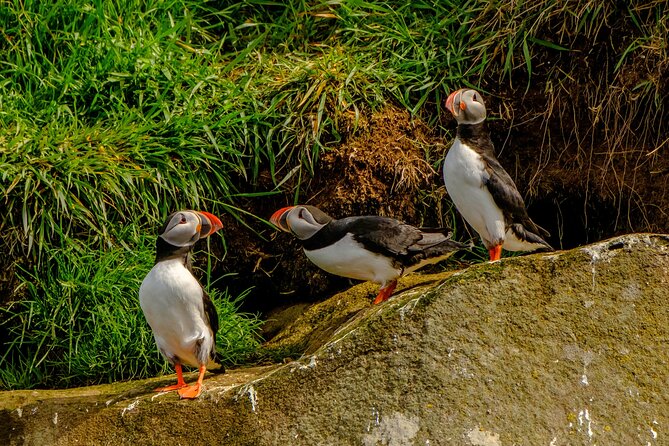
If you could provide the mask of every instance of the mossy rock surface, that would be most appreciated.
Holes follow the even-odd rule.
[[[204,394],[196,401],[179,401],[175,394],[154,394],[150,389],[171,377],[84,389],[0,393],[0,444],[94,444],[172,445],[176,444],[321,445],[628,445],[666,444],[669,430],[669,236],[636,233],[566,252],[532,255],[478,265],[450,274],[435,284],[412,288],[381,305],[356,307],[346,322],[337,321],[326,341],[303,359],[283,365],[234,370],[207,378]]]

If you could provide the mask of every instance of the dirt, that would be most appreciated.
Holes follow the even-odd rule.
[[[314,205],[337,218],[353,215],[386,215],[419,225],[424,222],[433,226],[441,218],[425,212],[426,204],[435,201],[432,190],[442,188],[439,175],[426,159],[426,153],[437,150],[441,156],[445,148],[441,138],[421,120],[411,118],[408,112],[389,106],[382,110],[345,127],[356,127],[355,135],[326,151],[319,161],[314,177],[306,182],[303,203]],[[244,306],[245,310],[269,313],[275,308],[294,302],[315,302],[354,283],[345,279],[334,277],[318,269],[306,259],[299,244],[290,235],[270,230],[260,229],[267,241],[261,240],[250,231],[231,221],[235,237],[228,240],[228,255],[226,262],[232,271],[243,273],[228,280],[227,285],[238,291],[253,282],[256,292],[252,291]],[[283,196],[276,200],[263,199],[261,204],[250,200],[247,209],[268,218],[275,209],[291,204],[290,197]]]
[[[359,135],[323,155],[317,175],[309,185],[310,194],[307,202],[317,206],[339,218],[351,215],[386,215],[406,221],[417,221],[421,201],[416,199],[421,191],[431,190],[438,177],[435,171],[425,159],[425,152],[438,144],[438,140],[426,124],[409,116],[408,112],[391,107],[387,107],[359,124]]]
[[[525,199],[532,219],[551,232],[550,244],[558,248],[568,248],[634,231],[669,232],[669,144],[653,146],[653,142],[662,141],[662,135],[644,139],[642,145],[633,146],[628,137],[624,146],[608,147],[604,133],[585,121],[576,126],[563,115],[573,110],[564,108],[549,117],[537,111],[548,109],[556,97],[533,89],[525,95],[510,94],[506,97],[486,96],[491,134],[500,162],[511,175]],[[356,130],[349,124],[342,143],[332,147],[322,155],[312,179],[306,183],[302,201],[319,207],[335,217],[370,214],[391,216],[415,225],[436,226],[451,225],[460,238],[476,237],[456,212],[452,214],[440,174],[441,162],[454,136],[455,121],[448,117],[433,126],[389,104],[382,110],[361,119]],[[228,254],[221,272],[243,271],[226,282],[236,291],[242,291],[252,283],[255,287],[244,305],[245,310],[269,313],[275,308],[299,302],[316,302],[357,282],[328,275],[311,264],[302,253],[300,246],[290,235],[255,226],[268,240],[262,240],[235,222],[231,223],[235,237],[228,236]],[[276,209],[291,204],[292,197],[281,196],[274,200],[248,201],[246,210],[268,217]],[[584,132],[579,141],[569,133]],[[666,127],[659,128],[667,137]]]

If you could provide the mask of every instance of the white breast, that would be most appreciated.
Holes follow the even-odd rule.
[[[158,348],[169,358],[177,357],[185,364],[196,366],[199,362],[195,353],[197,341],[201,341],[201,350],[208,354],[214,343],[210,329],[205,321],[202,289],[195,277],[185,267],[179,259],[171,259],[157,263],[147,275],[141,285],[139,292],[140,305],[148,322],[152,329]]]
[[[444,180],[447,191],[457,209],[468,223],[477,231],[486,244],[495,244],[504,240],[505,225],[503,213],[496,205],[492,196],[483,183],[487,176],[483,160],[476,152],[456,138],[444,161],[443,172]]]
[[[361,280],[369,280],[384,285],[388,282],[398,278],[402,273],[401,269],[395,268],[389,258],[366,250],[362,245],[354,240],[350,233],[332,245],[319,249],[310,251],[304,250],[307,257],[317,266],[330,273],[341,276]]]

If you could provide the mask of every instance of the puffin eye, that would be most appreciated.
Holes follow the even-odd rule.
[[[186,219],[185,215],[182,214],[181,217],[179,224],[183,224],[187,223],[187,219]]]
[[[298,218],[303,219],[304,217],[304,209],[300,209],[298,216]]]

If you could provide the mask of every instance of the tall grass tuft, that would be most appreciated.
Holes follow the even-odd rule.
[[[11,340],[0,357],[0,388],[62,387],[92,384],[152,376],[167,370],[165,360],[159,355],[150,329],[139,307],[138,290],[142,280],[153,264],[155,238],[141,238],[132,251],[117,246],[103,251],[92,251],[74,243],[68,248],[45,252],[45,267],[20,271],[20,281],[26,297],[0,310],[5,314],[5,328]],[[234,363],[257,348],[259,321],[255,316],[238,313],[240,297],[232,297],[224,293],[213,291],[211,295],[219,313],[221,328],[217,342],[223,361]]]
[[[663,1],[633,1],[626,5],[590,0],[515,2],[430,1],[202,2],[196,0],[97,2],[62,0],[55,2],[13,2],[0,4],[0,15],[6,25],[0,38],[0,192],[10,212],[0,226],[6,237],[2,247],[11,255],[26,254],[50,246],[57,233],[90,235],[102,243],[110,241],[111,226],[136,220],[158,222],[170,208],[212,204],[213,211],[230,212],[243,219],[234,206],[241,194],[267,194],[273,187],[257,188],[257,179],[267,172],[275,188],[289,185],[288,179],[312,174],[321,152],[354,130],[359,116],[392,100],[433,123],[438,121],[445,93],[465,84],[481,88],[501,84],[524,92],[535,80],[543,85],[549,106],[540,112],[546,121],[565,107],[564,92],[579,96],[573,112],[604,126],[605,135],[613,144],[628,140],[657,142],[662,114],[648,112],[663,101],[661,67],[667,66],[666,39],[669,8]],[[607,23],[630,32],[629,42],[612,42],[606,51],[612,61],[602,77],[611,86],[591,93],[578,90],[578,76],[593,76],[578,71],[589,43],[603,41]],[[659,66],[632,77],[626,63],[653,60]],[[212,196],[228,207],[206,202]]]

